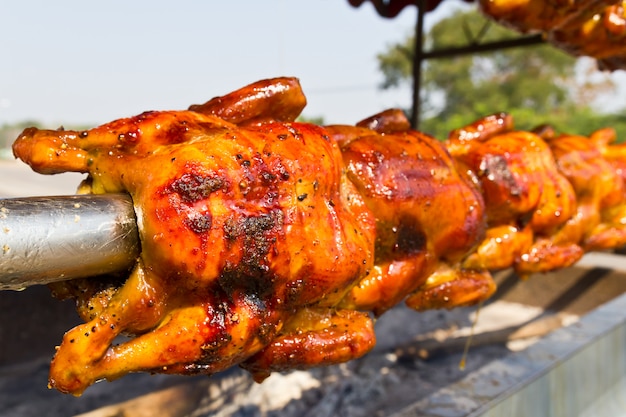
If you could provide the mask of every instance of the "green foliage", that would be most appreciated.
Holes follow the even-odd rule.
[[[512,114],[517,128],[530,129],[541,124],[552,124],[558,131],[587,134],[597,128],[612,124],[620,133],[620,137],[626,138],[626,124],[624,117],[598,114],[589,105],[607,86],[607,82],[596,84],[592,82],[580,83],[577,79],[577,60],[549,45],[539,45],[505,49],[492,52],[429,60],[424,63],[422,74],[422,86],[420,107],[421,117],[420,129],[439,138],[445,138],[450,130],[463,126],[486,115],[502,111]],[[483,43],[519,37],[519,34],[490,21],[476,11],[457,13],[435,25],[425,37],[425,50],[436,50],[465,46],[470,42]],[[387,51],[378,55],[379,66],[384,78],[381,88],[409,88],[412,84],[413,38],[409,37],[402,42],[391,46]]]
[[[319,125],[324,125],[324,120],[323,116],[311,117],[300,115],[296,120],[297,122],[308,123]]]

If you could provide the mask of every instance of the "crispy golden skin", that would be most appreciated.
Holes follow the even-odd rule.
[[[608,146],[608,141],[614,140],[615,132],[610,129],[602,129],[592,134],[590,138],[576,135],[561,135],[548,138],[548,143],[555,157],[560,171],[572,185],[576,193],[577,205],[577,212],[566,224],[561,234],[570,239],[577,239],[585,251],[603,250],[623,246],[626,242],[626,204],[623,203],[626,190],[623,179],[620,175],[623,171],[612,164],[610,159],[603,157],[603,151],[618,153],[625,145]],[[624,161],[623,156],[619,160]]]
[[[512,266],[521,275],[544,272],[573,265],[586,251],[615,248],[624,245],[625,219],[624,180],[618,168],[619,161],[623,161],[624,154],[619,154],[624,145],[608,145],[615,139],[610,130],[603,130],[593,133],[590,138],[573,135],[557,135],[549,128],[538,129],[535,133],[515,131],[509,115],[500,114],[487,117],[467,127],[452,132],[446,143],[454,158],[462,162],[476,175],[486,206],[488,228],[485,240],[463,262],[464,267],[475,269],[485,268],[494,270]],[[614,155],[614,164],[603,155]]]
[[[134,370],[187,374],[216,372],[241,362],[270,344],[276,337],[289,338],[291,334],[325,333],[330,329],[338,336],[325,341],[313,336],[302,343],[308,343],[309,363],[344,361],[363,354],[373,346],[374,338],[369,315],[357,312],[344,313],[333,307],[373,265],[374,219],[352,184],[345,178],[340,150],[321,128],[310,124],[272,122],[264,107],[275,98],[283,101],[282,106],[301,108],[303,98],[293,79],[283,79],[254,85],[232,95],[243,99],[263,88],[268,94],[233,113],[242,127],[212,115],[210,104],[198,111],[150,112],[129,119],[119,120],[85,132],[28,130],[15,142],[15,154],[29,162],[36,171],[49,173],[69,170],[90,173],[92,193],[129,192],[135,203],[142,247],[141,257],[127,281],[107,298],[99,297],[87,323],[67,332],[52,364],[50,384],[61,391],[78,394],[97,379],[112,379]],[[304,308],[326,319],[309,330],[310,319],[299,323],[298,310]],[[137,336],[121,345],[111,346],[113,339],[122,332]],[[314,344],[334,345],[334,355],[322,356]],[[262,124],[253,121],[260,113],[268,117]],[[347,330],[343,325],[349,315],[354,324]],[[354,347],[342,351],[339,344]],[[287,353],[281,361],[290,361]]]
[[[512,266],[522,275],[565,267],[577,261],[583,253],[577,239],[561,240],[553,238],[566,221],[573,216],[576,208],[576,196],[571,185],[558,169],[549,147],[541,137],[530,132],[514,131],[508,115],[503,114],[483,119],[467,129],[461,129],[451,133],[447,143],[452,155],[474,172],[480,185],[487,209],[487,222],[489,227],[486,238],[475,251],[465,260],[464,265],[470,268],[495,268]]]
[[[626,154],[606,131],[595,132],[591,139],[514,131],[511,118],[505,114],[493,115],[452,133],[445,143],[411,130],[402,112],[390,109],[352,126],[340,125],[322,127],[294,121],[306,102],[296,78],[264,80],[185,111],[148,112],[82,132],[26,129],[14,143],[14,153],[41,174],[74,171],[90,174],[80,192],[103,193],[126,192],[133,196],[143,250],[132,272],[50,285],[58,298],[74,298],[84,323],[66,333],[51,365],[50,386],[79,396],[91,383],[139,371],[188,374],[212,374],[237,364],[248,369],[259,382],[272,372],[344,362],[367,353],[376,344],[372,319],[403,300],[416,311],[471,305],[489,297],[496,288],[489,271],[512,267],[523,275],[571,265],[586,250],[622,245],[626,234],[624,177]],[[126,334],[129,339],[115,346],[115,337]],[[584,175],[594,175],[598,182],[584,182]]]
[[[497,21],[522,33],[542,33],[549,43],[575,56],[589,56],[597,59],[601,68],[611,70],[626,68],[626,0],[556,0],[552,1],[538,0],[480,0],[479,4],[483,13]]]
[[[524,33],[545,32],[571,26],[576,26],[597,14],[603,12],[606,8],[621,2],[621,0],[556,0],[552,1],[538,0],[480,0],[479,4],[482,12],[503,24]]]
[[[467,305],[486,298],[495,288],[489,274],[465,271],[459,268],[461,259],[477,244],[484,232],[484,207],[482,198],[471,181],[456,170],[455,164],[442,143],[424,134],[410,130],[405,116],[400,111],[388,111],[359,123],[356,128],[329,125],[327,129],[340,143],[349,179],[353,182],[376,218],[376,248],[374,269],[347,295],[342,304],[355,308],[371,310],[380,314],[404,299],[407,294],[415,292],[406,302],[413,308],[419,310]],[[449,287],[449,291],[442,291],[443,286]],[[471,292],[469,283],[473,283],[474,288]]]
[[[613,5],[603,8],[596,13],[583,19],[578,19],[563,27],[549,32],[549,39],[552,44],[575,56],[589,56],[598,59],[599,65],[602,69],[613,70],[626,68],[626,1],[611,1]]]

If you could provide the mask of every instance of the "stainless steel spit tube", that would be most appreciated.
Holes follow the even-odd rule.
[[[10,199],[0,199],[0,290],[19,290],[32,285],[92,276],[130,269],[140,253],[140,246],[136,219],[131,198],[125,194],[105,194],[101,195],[79,195],[48,197],[34,197]]]

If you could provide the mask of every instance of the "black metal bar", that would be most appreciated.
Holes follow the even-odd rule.
[[[542,34],[537,34],[518,38],[492,42],[481,44],[473,44],[461,47],[451,48],[429,51],[427,52],[421,51],[421,60],[444,58],[452,57],[462,55],[471,54],[479,52],[489,52],[497,50],[516,47],[531,46],[545,43],[545,40]]]
[[[415,34],[415,48],[413,64],[413,105],[411,119],[411,124],[413,129],[418,129],[420,118],[420,97],[422,66],[423,62],[429,59],[438,59],[447,58],[483,52],[488,52],[510,48],[530,46],[537,45],[545,43],[545,37],[541,34],[531,35],[518,38],[491,42],[480,44],[472,44],[460,47],[442,49],[424,52],[423,47],[423,37],[424,11],[425,0],[416,0],[416,4],[418,8],[418,13]]]
[[[411,124],[414,129],[417,129],[419,125],[420,113],[420,99],[421,81],[422,63],[424,59],[423,46],[423,31],[426,0],[414,0],[418,10],[415,32],[414,59],[413,64],[413,106],[412,111]]]

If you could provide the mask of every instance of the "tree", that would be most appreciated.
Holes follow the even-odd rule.
[[[586,77],[581,83],[581,62],[549,45],[539,45],[507,49],[486,53],[428,60],[423,66],[421,99],[422,121],[419,128],[440,138],[445,138],[450,130],[460,127],[483,116],[500,111],[506,111],[512,114],[518,128],[530,129],[540,124],[549,123],[559,130],[575,133],[588,134],[589,130],[572,131],[572,127],[581,128],[580,121],[599,117],[590,106],[594,99],[607,88],[612,86],[607,76],[597,82],[591,82]],[[425,38],[425,50],[436,50],[467,45],[468,39],[483,42],[510,39],[521,35],[490,21],[476,11],[458,12],[434,25]],[[413,38],[409,37],[402,42],[391,46],[387,51],[377,56],[384,79],[381,88],[397,88],[412,84],[412,63],[414,55]],[[576,115],[585,115],[582,119]]]

